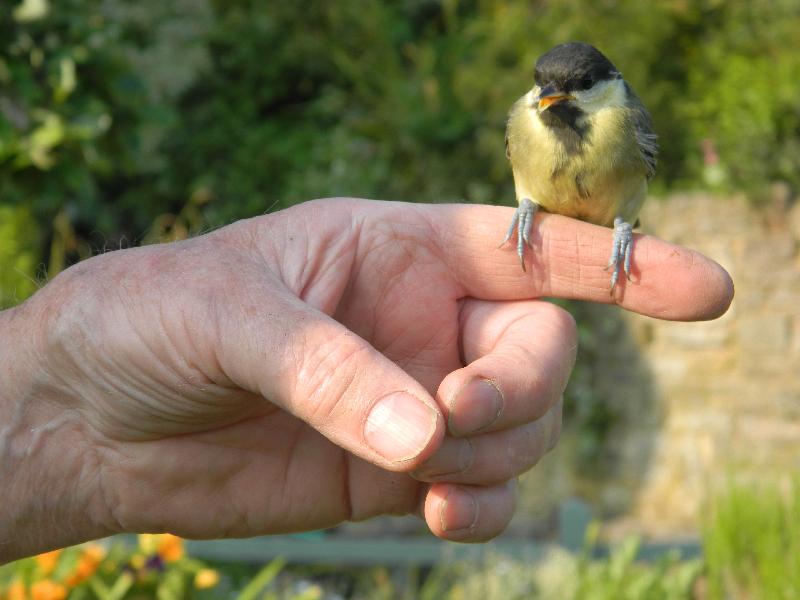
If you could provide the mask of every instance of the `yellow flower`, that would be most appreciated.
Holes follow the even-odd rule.
[[[67,590],[65,586],[59,583],[49,580],[42,580],[31,585],[31,600],[64,600],[67,596]]]
[[[140,549],[146,554],[151,554],[156,552],[157,542],[159,535],[155,534],[138,534],[138,541]]]
[[[173,562],[178,560],[184,556],[183,540],[179,537],[171,534],[163,534],[159,536],[157,544],[157,551],[160,557],[166,562]]]
[[[66,578],[65,582],[68,586],[73,587],[78,585],[93,575],[101,563],[105,555],[105,549],[98,544],[87,544],[84,548],[79,558],[74,571]]]
[[[132,556],[130,560],[130,565],[133,569],[138,571],[144,567],[146,563],[146,559],[143,554],[137,553]]]
[[[7,589],[3,600],[27,600],[27,595],[25,587],[23,583],[19,580],[14,580],[11,584]]]
[[[58,562],[62,549],[59,549],[40,554],[35,557],[37,563],[42,574],[46,576],[50,574],[55,568]]]
[[[217,570],[207,568],[202,568],[196,574],[194,580],[195,587],[199,589],[206,589],[214,587],[219,583],[220,576]]]

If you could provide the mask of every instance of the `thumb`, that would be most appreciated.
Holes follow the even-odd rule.
[[[246,310],[253,304],[243,303],[244,311],[226,310],[228,322],[220,328],[219,335],[222,348],[220,363],[224,372],[238,385],[262,396],[305,422],[340,447],[378,466],[394,471],[411,471],[432,454],[440,444],[445,430],[443,417],[434,400],[422,385],[360,337],[327,315],[309,306],[285,290],[261,289],[260,305],[269,304],[264,310]]]

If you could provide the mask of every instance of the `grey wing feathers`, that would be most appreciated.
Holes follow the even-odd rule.
[[[639,149],[646,166],[648,179],[652,178],[655,174],[658,150],[657,136],[653,130],[652,121],[649,113],[640,100],[629,86],[627,86],[628,93],[630,101],[628,106],[632,109],[635,133]]]
[[[636,131],[636,135],[638,144],[647,168],[647,175],[648,179],[652,178],[655,174],[657,159],[658,148],[657,141],[657,135],[651,131],[642,130],[637,124]]]

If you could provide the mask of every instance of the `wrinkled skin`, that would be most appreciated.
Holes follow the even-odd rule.
[[[624,282],[610,299],[604,265],[612,231],[558,216],[539,215],[533,233],[534,259],[528,274],[521,273],[515,254],[494,247],[512,209],[486,206],[431,206],[355,200],[323,200],[238,223],[192,240],[108,253],[69,268],[22,305],[0,314],[0,334],[10,342],[0,349],[0,387],[0,476],[11,483],[0,490],[2,505],[20,507],[0,520],[0,561],[117,532],[167,531],[186,537],[216,538],[315,529],[382,514],[420,514],[434,534],[455,541],[482,541],[499,534],[514,514],[514,478],[533,466],[557,440],[561,423],[562,394],[577,351],[575,325],[569,313],[538,297],[556,296],[608,302],[659,318],[689,320],[713,318],[725,311],[733,295],[730,279],[720,267],[697,253],[638,235],[631,282]],[[384,412],[374,421],[367,418],[375,403],[398,391],[403,396],[387,406],[410,405],[407,419]]]

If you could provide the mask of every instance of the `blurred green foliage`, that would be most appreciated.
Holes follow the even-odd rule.
[[[780,486],[774,483],[757,485],[744,482],[731,483],[725,492],[716,496],[711,504],[703,536],[707,568],[709,597],[713,599],[736,598],[766,598],[778,600],[788,600],[800,597],[800,480],[784,480]]]
[[[0,308],[16,304],[35,291],[36,283],[33,277],[39,257],[38,253],[39,229],[29,210],[23,206],[0,205]]]
[[[47,600],[139,600],[145,598],[181,600],[345,600],[472,600],[478,598],[489,600],[687,600],[698,597],[693,592],[703,572],[702,559],[681,559],[675,551],[650,562],[639,560],[639,543],[634,537],[612,547],[606,557],[594,557],[593,539],[588,540],[584,553],[575,555],[557,546],[547,546],[540,554],[516,558],[498,552],[478,561],[444,561],[431,569],[418,567],[317,565],[291,564],[279,557],[262,566],[245,563],[211,563],[183,554],[166,561],[157,554],[121,543],[102,545],[91,543],[20,560],[0,567],[0,600],[38,599]],[[780,598],[776,596],[756,596],[760,598]]]
[[[18,0],[0,14],[0,204],[28,206],[45,235],[40,243],[49,244],[54,217],[64,211],[77,233],[97,250],[136,242],[157,216],[177,213],[188,200],[201,194],[203,223],[211,226],[322,195],[350,195],[428,201],[512,202],[511,178],[503,152],[504,119],[509,105],[530,86],[535,57],[555,43],[578,38],[597,44],[613,59],[652,109],[663,152],[656,189],[706,185],[754,192],[778,178],[797,184],[800,137],[800,5],[794,0],[763,2],[704,0],[635,1],[405,0],[392,3],[328,2],[283,3],[266,0],[179,0],[175,2],[107,0]]]
[[[790,479],[757,487],[744,481],[732,481],[712,496],[704,519],[702,558],[682,558],[676,550],[649,561],[641,560],[641,543],[633,536],[609,547],[604,556],[598,553],[600,526],[595,522],[588,528],[583,551],[576,554],[557,546],[549,546],[540,553],[519,558],[497,553],[478,561],[444,561],[431,570],[422,571],[417,567],[351,567],[291,565],[279,557],[260,568],[246,563],[208,564],[184,553],[183,541],[170,535],[141,535],[137,545],[92,543],[17,561],[0,567],[0,600],[29,597],[108,598],[238,598],[242,600],[268,598],[292,600],[332,598],[450,600],[481,598],[488,600],[566,599],[575,600],[641,600],[738,599],[793,600],[800,597],[800,481]],[[23,591],[46,582],[63,590],[63,595],[26,595]]]
[[[416,597],[423,599],[465,600],[475,598],[490,600],[687,600],[694,598],[693,589],[703,570],[702,559],[681,559],[677,552],[671,552],[652,562],[639,560],[640,542],[632,537],[614,546],[605,558],[592,558],[594,540],[588,539],[585,551],[577,556],[556,547],[551,548],[535,561],[498,556],[479,564],[459,563],[438,567],[427,580]]]

